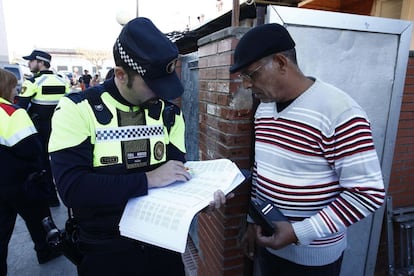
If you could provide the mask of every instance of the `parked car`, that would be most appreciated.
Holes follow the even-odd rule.
[[[68,80],[71,86],[73,86],[77,84],[76,80],[72,72],[68,71],[58,71],[57,74],[61,76],[67,80]]]
[[[20,64],[0,63],[0,68],[7,70],[13,73],[16,77],[18,81],[17,86],[17,92],[20,93],[22,86],[23,81],[27,78],[31,77],[32,75],[29,68],[26,66]]]

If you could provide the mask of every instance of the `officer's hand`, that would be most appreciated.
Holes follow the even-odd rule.
[[[254,259],[256,244],[256,232],[254,226],[254,224],[248,223],[246,231],[243,236],[241,242],[244,254],[250,259],[252,260]]]
[[[262,246],[269,247],[275,249],[280,249],[290,244],[297,242],[297,238],[295,234],[291,223],[286,221],[277,221],[279,222],[274,222],[276,229],[275,233],[271,236],[264,236],[262,233],[262,229],[259,225],[255,225],[256,235],[256,240],[257,244]]]
[[[159,187],[163,187],[168,185],[177,181],[186,181],[192,178],[189,173],[185,168],[183,163],[179,161],[171,160],[156,169],[152,170],[153,171],[146,172],[148,187],[149,188]]]
[[[216,209],[218,209],[226,203],[226,200],[228,200],[234,197],[234,193],[230,193],[226,196],[221,190],[217,190],[216,192],[215,190],[213,197],[213,201],[210,201],[209,206],[208,206],[203,210],[206,212],[211,212]]]

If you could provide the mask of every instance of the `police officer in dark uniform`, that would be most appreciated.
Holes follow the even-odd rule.
[[[23,82],[21,92],[17,98],[17,104],[26,109],[33,121],[41,137],[43,146],[45,150],[43,154],[42,163],[49,181],[50,193],[49,206],[55,207],[60,205],[52,177],[47,149],[47,146],[51,130],[51,117],[58,102],[61,97],[70,92],[69,83],[64,79],[50,70],[51,54],[39,50],[35,50],[29,55],[22,58],[28,60],[28,64],[31,71],[35,76]]]
[[[0,186],[0,276],[5,276],[7,273],[7,265],[8,245],[13,232],[17,215],[18,214],[23,218],[25,222],[35,246],[34,248],[37,254],[38,263],[45,263],[54,258],[61,255],[60,252],[51,250],[46,242],[46,233],[41,223],[43,218],[50,215],[50,211],[46,201],[30,197],[25,188],[24,184],[31,174],[37,171],[38,157],[42,150],[40,138],[30,118],[25,110],[13,104],[12,103],[16,89],[17,81],[16,77],[11,73],[0,68],[0,173],[1,177]]]
[[[175,72],[175,65],[178,55],[177,47],[146,18],[135,18],[125,25],[115,43],[113,50],[115,65],[113,77],[106,81],[102,85],[89,88],[83,92],[70,94],[62,98],[53,116],[52,123],[52,132],[49,145],[52,169],[60,196],[65,204],[73,209],[74,218],[77,222],[79,248],[84,255],[78,267],[79,275],[185,275],[183,263],[179,253],[171,251],[120,236],[118,225],[124,208],[129,198],[147,195],[149,188],[163,187],[178,181],[188,181],[191,177],[184,166],[185,157],[184,124],[183,116],[179,107],[167,101],[179,97],[184,90]],[[216,191],[211,206],[218,208],[227,201],[222,191]]]

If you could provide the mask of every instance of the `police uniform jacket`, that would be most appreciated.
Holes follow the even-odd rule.
[[[141,106],[134,106],[123,99],[115,85],[114,80],[110,79],[100,86],[90,88],[82,92],[70,94],[62,98],[52,118],[52,131],[49,144],[49,151],[51,158],[51,164],[58,190],[66,206],[73,208],[75,218],[79,221],[80,227],[85,232],[99,236],[106,235],[119,235],[118,224],[126,203],[130,198],[146,195],[148,190],[145,172],[151,170],[172,159],[184,161],[185,146],[184,141],[184,119],[178,107],[163,100],[155,99]]]
[[[40,72],[33,77],[24,81],[22,85],[22,90],[17,99],[17,104],[29,111],[29,114],[38,114],[39,119],[50,120],[54,110],[61,97],[70,92],[69,83],[63,78],[49,70],[45,70]]]
[[[24,109],[12,104],[8,101],[0,97],[0,173],[1,177],[0,186],[0,198],[10,198],[15,196],[21,190],[23,182],[25,181],[29,174],[35,171],[34,166],[42,149],[39,136],[30,118]]]

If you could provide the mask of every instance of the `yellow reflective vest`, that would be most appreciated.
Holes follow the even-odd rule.
[[[24,109],[15,107],[8,101],[0,97],[0,145],[7,147],[12,147],[18,143],[22,140],[33,134],[37,133],[32,121],[27,113]]]
[[[155,165],[166,161],[166,145],[171,143],[181,151],[185,152],[184,132],[185,128],[184,120],[181,112],[174,114],[174,124],[169,131],[163,120],[163,111],[169,103],[159,100],[147,108],[123,105],[106,92],[99,93],[101,104],[91,104],[87,97],[88,89],[84,92],[73,93],[61,99],[52,118],[52,124],[53,130],[50,137],[49,148],[50,153],[77,146],[88,139],[93,146],[93,164],[94,168],[123,164],[128,169],[132,169]],[[109,117],[103,124],[97,117],[96,113],[107,107]],[[155,109],[161,111],[157,114],[153,115]]]
[[[55,74],[51,71],[41,71],[39,74],[30,79],[24,81],[22,85],[22,90],[18,97],[25,98],[31,98],[31,103],[33,104],[45,106],[56,106],[58,103],[61,97],[70,92],[70,87],[68,82],[60,76]]]

